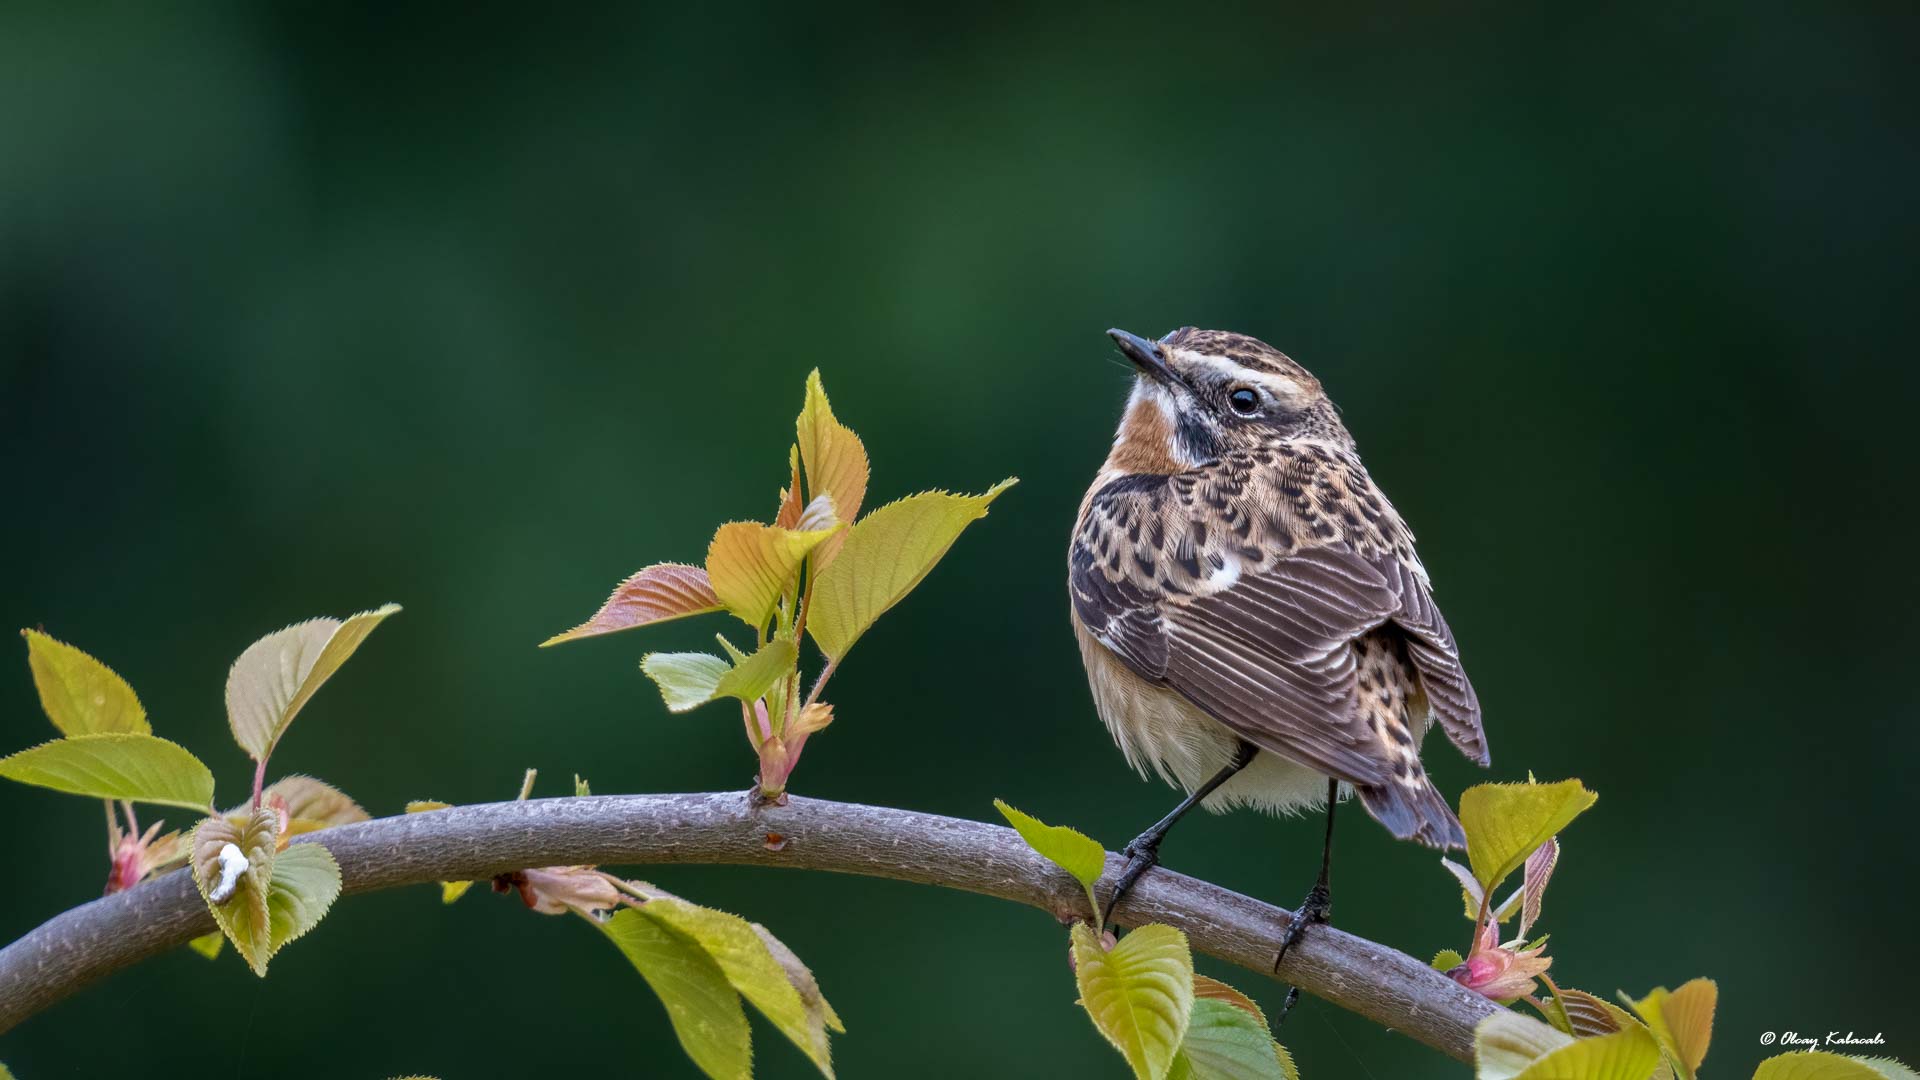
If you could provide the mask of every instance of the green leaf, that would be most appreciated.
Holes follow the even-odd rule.
[[[227,941],[221,931],[217,931],[191,939],[188,944],[190,948],[210,961],[216,959]]]
[[[574,775],[574,788],[576,797],[584,797],[592,795],[589,783],[577,774]]]
[[[724,634],[715,634],[716,639],[732,664],[736,666],[747,659],[747,655],[731,643]]]
[[[151,734],[151,727],[134,691],[118,674],[88,654],[36,630],[21,630],[28,646],[28,663],[45,714],[64,735],[111,733]]]
[[[1189,1026],[1180,1052],[1186,1058],[1193,1080],[1287,1080],[1287,1075],[1275,1050],[1275,1045],[1266,1025],[1243,1009],[1219,1000],[1197,999],[1193,1004]]]
[[[149,734],[105,733],[74,736],[45,743],[0,759],[0,777],[78,795],[178,806],[206,812],[212,805],[214,781],[209,769],[182,746]]]
[[[688,711],[713,699],[721,681],[732,670],[724,659],[706,653],[651,653],[644,656],[640,665],[644,673],[655,682],[669,711],[677,713]]]
[[[643,903],[637,911],[699,942],[720,966],[729,983],[785,1035],[830,1079],[833,1075],[827,1029],[842,1030],[839,1021],[814,985],[809,995],[770,948],[763,929],[738,916],[664,896]]]
[[[1459,815],[1467,835],[1469,861],[1475,876],[1488,893],[1526,861],[1527,857],[1595,802],[1597,796],[1575,779],[1554,783],[1481,784],[1468,789],[1461,797]]]
[[[194,830],[191,862],[195,883],[219,926],[256,975],[264,977],[273,949],[272,913],[269,903],[277,843],[278,814],[264,805],[237,823],[224,816],[208,817]],[[233,875],[222,854],[231,846],[246,862],[239,875]]]
[[[1103,950],[1098,933],[1085,923],[1075,923],[1071,930],[1072,951],[1082,1003],[1098,1029],[1124,1055],[1138,1080],[1160,1080],[1167,1076],[1188,1029],[1194,1001],[1192,957],[1185,934],[1174,928],[1156,923],[1143,926],[1122,937],[1111,951]]]
[[[1500,1010],[1486,1017],[1475,1027],[1474,1054],[1477,1080],[1515,1080],[1535,1061],[1558,1049],[1572,1045],[1574,1041],[1570,1036],[1544,1024],[1508,1010]]]
[[[764,696],[783,677],[794,670],[799,655],[795,642],[776,639],[768,643],[729,671],[718,680],[714,690],[714,696],[732,697],[749,703]]]
[[[1717,984],[1707,978],[1697,978],[1670,992],[1664,987],[1657,987],[1644,998],[1638,1001],[1622,996],[1652,1032],[1680,1080],[1692,1080],[1708,1050],[1717,1000]]]
[[[1443,972],[1449,971],[1465,962],[1463,957],[1454,949],[1443,949],[1436,953],[1431,962],[1431,966],[1436,970]]]
[[[1920,1074],[1896,1059],[1881,1057],[1857,1056],[1852,1059],[1874,1069],[1888,1080],[1920,1080]]]
[[[796,422],[799,455],[805,466],[808,498],[830,495],[838,519],[844,523],[856,520],[867,489],[870,470],[868,455],[860,438],[834,417],[817,368],[807,376],[805,405]]]
[[[1636,1025],[1612,1034],[1577,1040],[1545,1055],[1516,1076],[1514,1080],[1646,1080],[1661,1063],[1660,1050],[1651,1033]]]
[[[292,844],[274,858],[268,900],[271,934],[269,956],[311,930],[325,915],[340,894],[342,883],[339,867],[329,851],[318,843]]]
[[[765,628],[779,601],[796,585],[799,570],[807,555],[836,530],[793,531],[753,522],[735,522],[722,525],[711,540],[706,559],[706,568],[715,592],[728,611],[757,629]]]
[[[1096,883],[1104,872],[1106,852],[1099,843],[1069,827],[1048,825],[996,798],[994,806],[1033,850],[1073,876],[1086,890],[1094,918],[1099,916],[1099,905],[1095,892]]]
[[[873,623],[921,582],[969,524],[986,515],[990,503],[1016,480],[1009,478],[978,496],[958,496],[942,492],[925,492],[885,505],[851,528],[839,555],[819,573],[809,605],[808,630],[829,658],[838,661]]]
[[[1763,1061],[1753,1075],[1752,1080],[1902,1080],[1913,1075],[1913,1071],[1895,1060],[1845,1056],[1822,1051],[1808,1051],[1782,1054]]]
[[[345,619],[315,618],[263,637],[245,650],[230,669],[226,693],[230,725],[237,743],[256,761],[266,761],[297,714],[319,689],[339,669],[380,622],[402,609],[392,604]]]
[[[441,891],[441,897],[443,904],[451,904],[459,900],[470,888],[474,883],[470,881],[440,881]]]
[[[694,938],[628,907],[598,925],[635,967],[664,1006],[683,1050],[706,1075],[720,1080],[745,1080],[751,1076],[750,1030],[739,998],[715,959]]]
[[[704,568],[682,564],[664,563],[646,567],[617,585],[608,599],[590,619],[541,643],[542,648],[573,640],[612,633],[719,610],[721,605]]]

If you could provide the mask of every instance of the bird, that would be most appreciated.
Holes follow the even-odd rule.
[[[1480,706],[1407,525],[1362,464],[1353,439],[1319,380],[1278,349],[1245,334],[1183,326],[1155,342],[1115,328],[1107,333],[1134,369],[1132,387],[1111,449],[1080,505],[1068,550],[1071,618],[1097,711],[1128,762],[1144,777],[1149,770],[1188,793],[1175,810],[1134,839],[1101,922],[1154,864],[1166,832],[1197,804],[1218,813],[1241,805],[1282,816],[1325,805],[1326,831],[1319,876],[1282,935],[1275,969],[1307,927],[1331,918],[1329,878],[1335,805],[1349,793],[1394,836],[1441,850],[1466,846],[1462,826],[1420,759],[1422,738],[1435,722],[1469,761],[1490,764]]]

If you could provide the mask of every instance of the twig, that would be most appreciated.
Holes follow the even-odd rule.
[[[1074,880],[1029,850],[1010,828],[903,810],[792,797],[785,806],[750,809],[744,793],[578,797],[480,805],[380,819],[302,835],[293,842],[322,842],[339,862],[347,894],[446,880],[482,880],[526,867],[592,864],[727,864],[789,867],[876,876],[974,892],[1031,905],[1067,920],[1084,909],[1085,894]],[[214,925],[187,872],[175,872],[60,914],[0,951],[0,1032],[4,1032],[91,982],[213,930]],[[1276,977],[1462,1061],[1471,1059],[1473,1027],[1499,1007],[1400,951],[1319,925],[1294,946]],[[1196,950],[1267,976],[1288,912],[1179,873],[1156,869],[1143,877],[1113,915],[1121,925],[1163,922],[1184,930]],[[832,958],[820,957],[814,966],[831,980]],[[786,838],[778,851],[769,850],[768,833]],[[1118,856],[1109,856],[1109,875],[1124,865]]]

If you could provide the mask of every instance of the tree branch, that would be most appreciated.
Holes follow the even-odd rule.
[[[299,836],[294,842],[323,842],[341,866],[347,894],[446,880],[481,880],[522,868],[553,865],[722,864],[793,867],[890,878],[974,892],[1039,907],[1064,920],[1083,913],[1086,898],[1075,881],[1035,854],[1008,828],[897,809],[793,798],[787,806],[750,809],[744,793],[601,796],[476,805],[375,820]],[[180,871],[66,911],[0,951],[0,1033],[10,1029],[89,983],[215,929],[188,873]],[[1292,949],[1278,978],[1463,1061],[1471,1060],[1474,1026],[1500,1007],[1401,952],[1329,927],[1316,927]],[[1144,876],[1113,916],[1122,926],[1161,921],[1184,930],[1195,950],[1266,975],[1289,917],[1285,911],[1185,875],[1157,869]],[[786,839],[779,851],[769,850],[769,832]],[[1109,874],[1123,864],[1110,855]]]

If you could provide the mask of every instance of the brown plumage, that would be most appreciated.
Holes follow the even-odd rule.
[[[1328,776],[1351,786],[1369,812],[1397,836],[1444,848],[1465,844],[1460,825],[1419,759],[1420,740],[1435,719],[1463,754],[1484,766],[1488,759],[1477,699],[1404,522],[1371,479],[1318,380],[1274,348],[1244,335],[1186,328],[1156,342],[1114,335],[1141,370],[1111,453],[1082,505],[1068,554],[1073,620],[1099,712],[1131,763],[1193,791],[1230,762],[1242,740],[1262,751],[1204,803],[1214,810],[1244,804],[1282,813],[1324,801]]]

